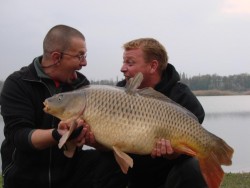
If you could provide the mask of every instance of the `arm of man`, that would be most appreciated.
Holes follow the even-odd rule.
[[[32,145],[37,149],[44,149],[51,146],[52,145],[58,144],[59,141],[62,136],[63,135],[68,131],[69,131],[71,125],[70,122],[61,121],[58,125],[58,129],[52,129],[46,130],[38,129],[32,132],[31,141]],[[83,120],[79,119],[77,121],[77,126],[75,130],[73,131],[68,140],[74,145],[78,147],[82,147],[85,143],[89,145],[91,144],[89,143],[96,144],[93,133],[90,131],[89,126],[85,124]],[[55,130],[56,132],[56,138],[52,135]]]
[[[53,145],[56,145],[58,142],[53,138],[52,133],[52,131],[55,129],[42,130],[44,129],[37,129],[32,132],[31,133],[31,142],[34,148],[41,150],[39,149],[45,149]]]
[[[69,130],[71,125],[70,122],[62,121],[58,124],[58,128],[56,130],[57,132],[57,137],[56,139],[53,135],[53,131],[56,129],[52,129],[47,130],[37,129],[32,132],[31,138],[31,142],[33,146],[37,149],[44,149],[53,145],[59,144],[58,143],[60,138]],[[84,121],[80,119],[78,119],[77,122],[77,126],[75,130],[74,130],[69,138],[69,139],[72,143],[78,147],[82,147],[85,143],[89,136],[88,137],[90,131],[89,128],[84,125]]]

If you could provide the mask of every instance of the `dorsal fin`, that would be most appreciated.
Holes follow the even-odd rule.
[[[125,90],[127,93],[134,94],[137,90],[137,89],[140,85],[143,79],[143,75],[140,71],[139,73],[137,73],[134,77],[129,79],[127,83],[126,82]]]
[[[191,112],[184,107],[172,100],[163,94],[157,91],[150,87],[146,88],[136,90],[136,92],[140,95],[144,97],[154,98],[155,99],[169,103],[171,103],[177,106],[187,114],[198,121],[198,118]]]
[[[153,98],[160,100],[169,102],[173,102],[172,100],[163,94],[157,91],[150,87],[148,87],[141,89],[137,90],[137,93],[141,95],[142,96],[146,97]]]
[[[140,72],[139,71],[132,79],[131,77],[127,83],[126,82],[125,91],[129,94],[138,94],[142,96],[152,98],[166,102],[171,103],[177,106],[187,114],[193,118],[198,121],[198,118],[191,112],[184,107],[177,103],[172,100],[163,94],[157,91],[150,87],[145,88],[141,89],[137,89],[140,85],[143,79],[143,74]]]

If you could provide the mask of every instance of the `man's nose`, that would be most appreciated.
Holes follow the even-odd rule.
[[[123,64],[120,70],[122,72],[126,72],[127,70],[127,66],[124,64]]]
[[[85,60],[81,62],[80,65],[82,66],[86,66],[87,64],[87,60]]]

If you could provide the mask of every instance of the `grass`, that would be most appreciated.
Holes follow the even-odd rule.
[[[226,173],[224,177],[224,179],[220,188],[249,188],[250,186],[250,173]],[[2,188],[2,176],[0,176],[0,188]]]
[[[250,173],[226,173],[224,177],[224,179],[222,183],[221,188],[249,188],[250,186]]]

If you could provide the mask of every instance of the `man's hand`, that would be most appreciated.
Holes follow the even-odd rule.
[[[76,127],[71,134],[68,139],[71,143],[76,145],[77,147],[81,147],[85,144],[88,144],[92,142],[95,142],[93,135],[93,134],[90,130],[89,125],[88,125],[81,119],[77,119],[75,123],[77,124]],[[72,121],[61,121],[58,125],[58,130],[59,134],[64,135],[68,130],[69,132],[70,126],[72,126]]]
[[[90,129],[90,126],[83,121],[85,120],[79,119],[75,122],[77,122],[77,125],[74,131],[70,134],[75,136],[69,137],[71,144],[75,144],[76,146],[81,147],[84,145],[87,145],[104,151],[108,150],[106,147],[96,142],[95,137],[93,133]],[[67,122],[61,121],[58,126],[58,132],[62,135],[66,133],[70,128],[71,124],[69,122],[71,121],[65,121]],[[80,133],[79,130],[79,129],[82,129]],[[81,128],[82,127],[84,128]]]
[[[159,139],[156,143],[151,154],[152,158],[159,157],[164,157],[168,159],[175,159],[180,155],[177,153],[175,153],[173,149],[169,140],[161,139]]]
[[[87,130],[86,136],[85,139],[85,144],[89,146],[94,147],[94,148],[99,150],[106,151],[109,149],[107,148],[96,141],[95,138],[94,133],[90,130],[90,126],[89,125],[85,123],[84,125]]]
[[[84,121],[82,119],[79,119],[75,122],[77,122],[77,126],[75,130],[73,131],[71,135],[72,135],[71,139],[69,136],[69,140],[70,138],[72,142],[76,144],[77,147],[82,147],[86,142],[86,135],[88,134],[88,130],[85,126]],[[83,127],[84,128],[79,128],[79,127]],[[79,131],[80,130],[82,131]]]

